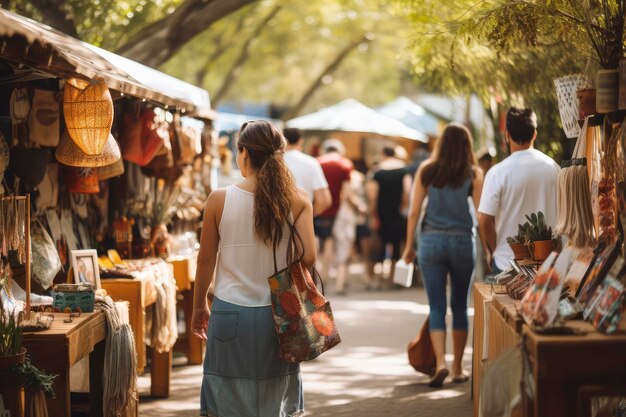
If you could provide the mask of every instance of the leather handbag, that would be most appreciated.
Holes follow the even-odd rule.
[[[278,272],[276,258],[276,247],[274,247],[274,265],[275,273],[268,278],[271,294],[271,303],[275,327],[279,342],[279,354],[282,359],[288,362],[297,363],[314,359],[324,352],[339,344],[341,340],[336,326],[330,304],[318,290],[312,276],[302,262],[302,256],[294,262],[287,262],[288,267]],[[288,258],[292,251],[294,236],[298,238],[296,230],[291,224],[291,235],[288,246]]]
[[[409,362],[416,371],[426,374],[432,377],[435,375],[436,367],[436,359],[430,336],[429,321],[429,317],[427,317],[419,333],[409,344],[407,350]]]
[[[138,121],[133,115],[128,113],[124,115],[124,126],[122,138],[122,154],[123,158],[140,166],[146,166],[161,150],[165,141],[169,141],[169,132],[167,122],[161,118],[151,109],[145,109]]]

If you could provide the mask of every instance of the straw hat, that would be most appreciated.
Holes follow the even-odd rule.
[[[65,165],[77,167],[98,167],[110,165],[118,161],[121,157],[120,149],[115,139],[110,133],[101,154],[93,155],[89,155],[82,151],[69,136],[67,130],[61,138],[55,153],[57,160]]]

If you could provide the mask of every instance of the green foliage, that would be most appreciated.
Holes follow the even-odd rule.
[[[21,314],[17,315],[5,308],[4,304],[0,297],[0,356],[13,356],[18,354],[22,346],[22,327],[20,326],[21,318]]]
[[[526,233],[526,237],[528,242],[551,240],[554,238],[552,228],[547,225],[545,221],[545,216],[540,210],[538,213],[534,213],[525,216],[527,220]]]
[[[25,387],[32,389],[35,392],[42,391],[50,398],[55,398],[55,395],[53,387],[53,381],[59,375],[48,374],[31,364],[30,358],[26,358],[24,362],[14,365],[13,370],[16,373],[25,377]]]
[[[516,235],[515,236],[507,237],[506,241],[507,241],[508,244],[525,244],[527,240],[527,231],[530,226],[531,225],[527,222],[523,224],[518,224],[518,231]]]
[[[275,0],[259,2],[223,19],[188,44],[161,69],[195,84],[198,71],[208,69],[201,85],[212,93],[218,90],[230,65],[236,57],[244,41],[273,6],[280,3],[283,7],[280,12],[255,41],[249,58],[244,65],[236,85],[226,97],[225,101],[238,101],[271,102],[281,108],[286,108],[298,101],[309,85],[344,47],[365,34],[371,34],[373,41],[362,45],[350,54],[342,64],[332,75],[325,78],[323,86],[315,92],[304,112],[311,111],[349,97],[357,98],[369,105],[378,105],[397,97],[400,87],[400,76],[408,67],[408,62],[402,55],[410,31],[407,19],[392,15],[389,2],[370,0],[301,0],[286,2]],[[216,50],[227,42],[229,48],[215,60],[211,60]],[[241,18],[245,21],[242,28],[236,33]]]

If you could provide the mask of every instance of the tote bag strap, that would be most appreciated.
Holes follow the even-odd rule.
[[[299,261],[303,259],[304,253],[301,254],[299,258],[295,259],[291,259],[290,255],[295,251],[294,246],[294,240],[298,239],[301,247],[303,246],[303,242],[300,236],[295,227],[295,224],[304,210],[304,208],[296,217],[292,223],[288,221],[287,222],[290,230],[290,234],[288,242],[286,259],[287,265],[295,261]],[[278,272],[276,253],[278,243],[276,240],[273,244],[273,253],[274,273]]]

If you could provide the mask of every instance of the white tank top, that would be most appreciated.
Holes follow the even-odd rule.
[[[266,306],[271,304],[270,291],[267,279],[274,274],[273,251],[271,246],[266,245],[255,236],[253,220],[254,212],[254,193],[243,190],[234,185],[226,187],[226,196],[222,215],[219,227],[220,238],[215,287],[215,296],[220,299],[231,303],[246,306]],[[290,233],[288,225],[285,225],[282,239],[276,252],[278,271],[286,267],[286,251]]]

